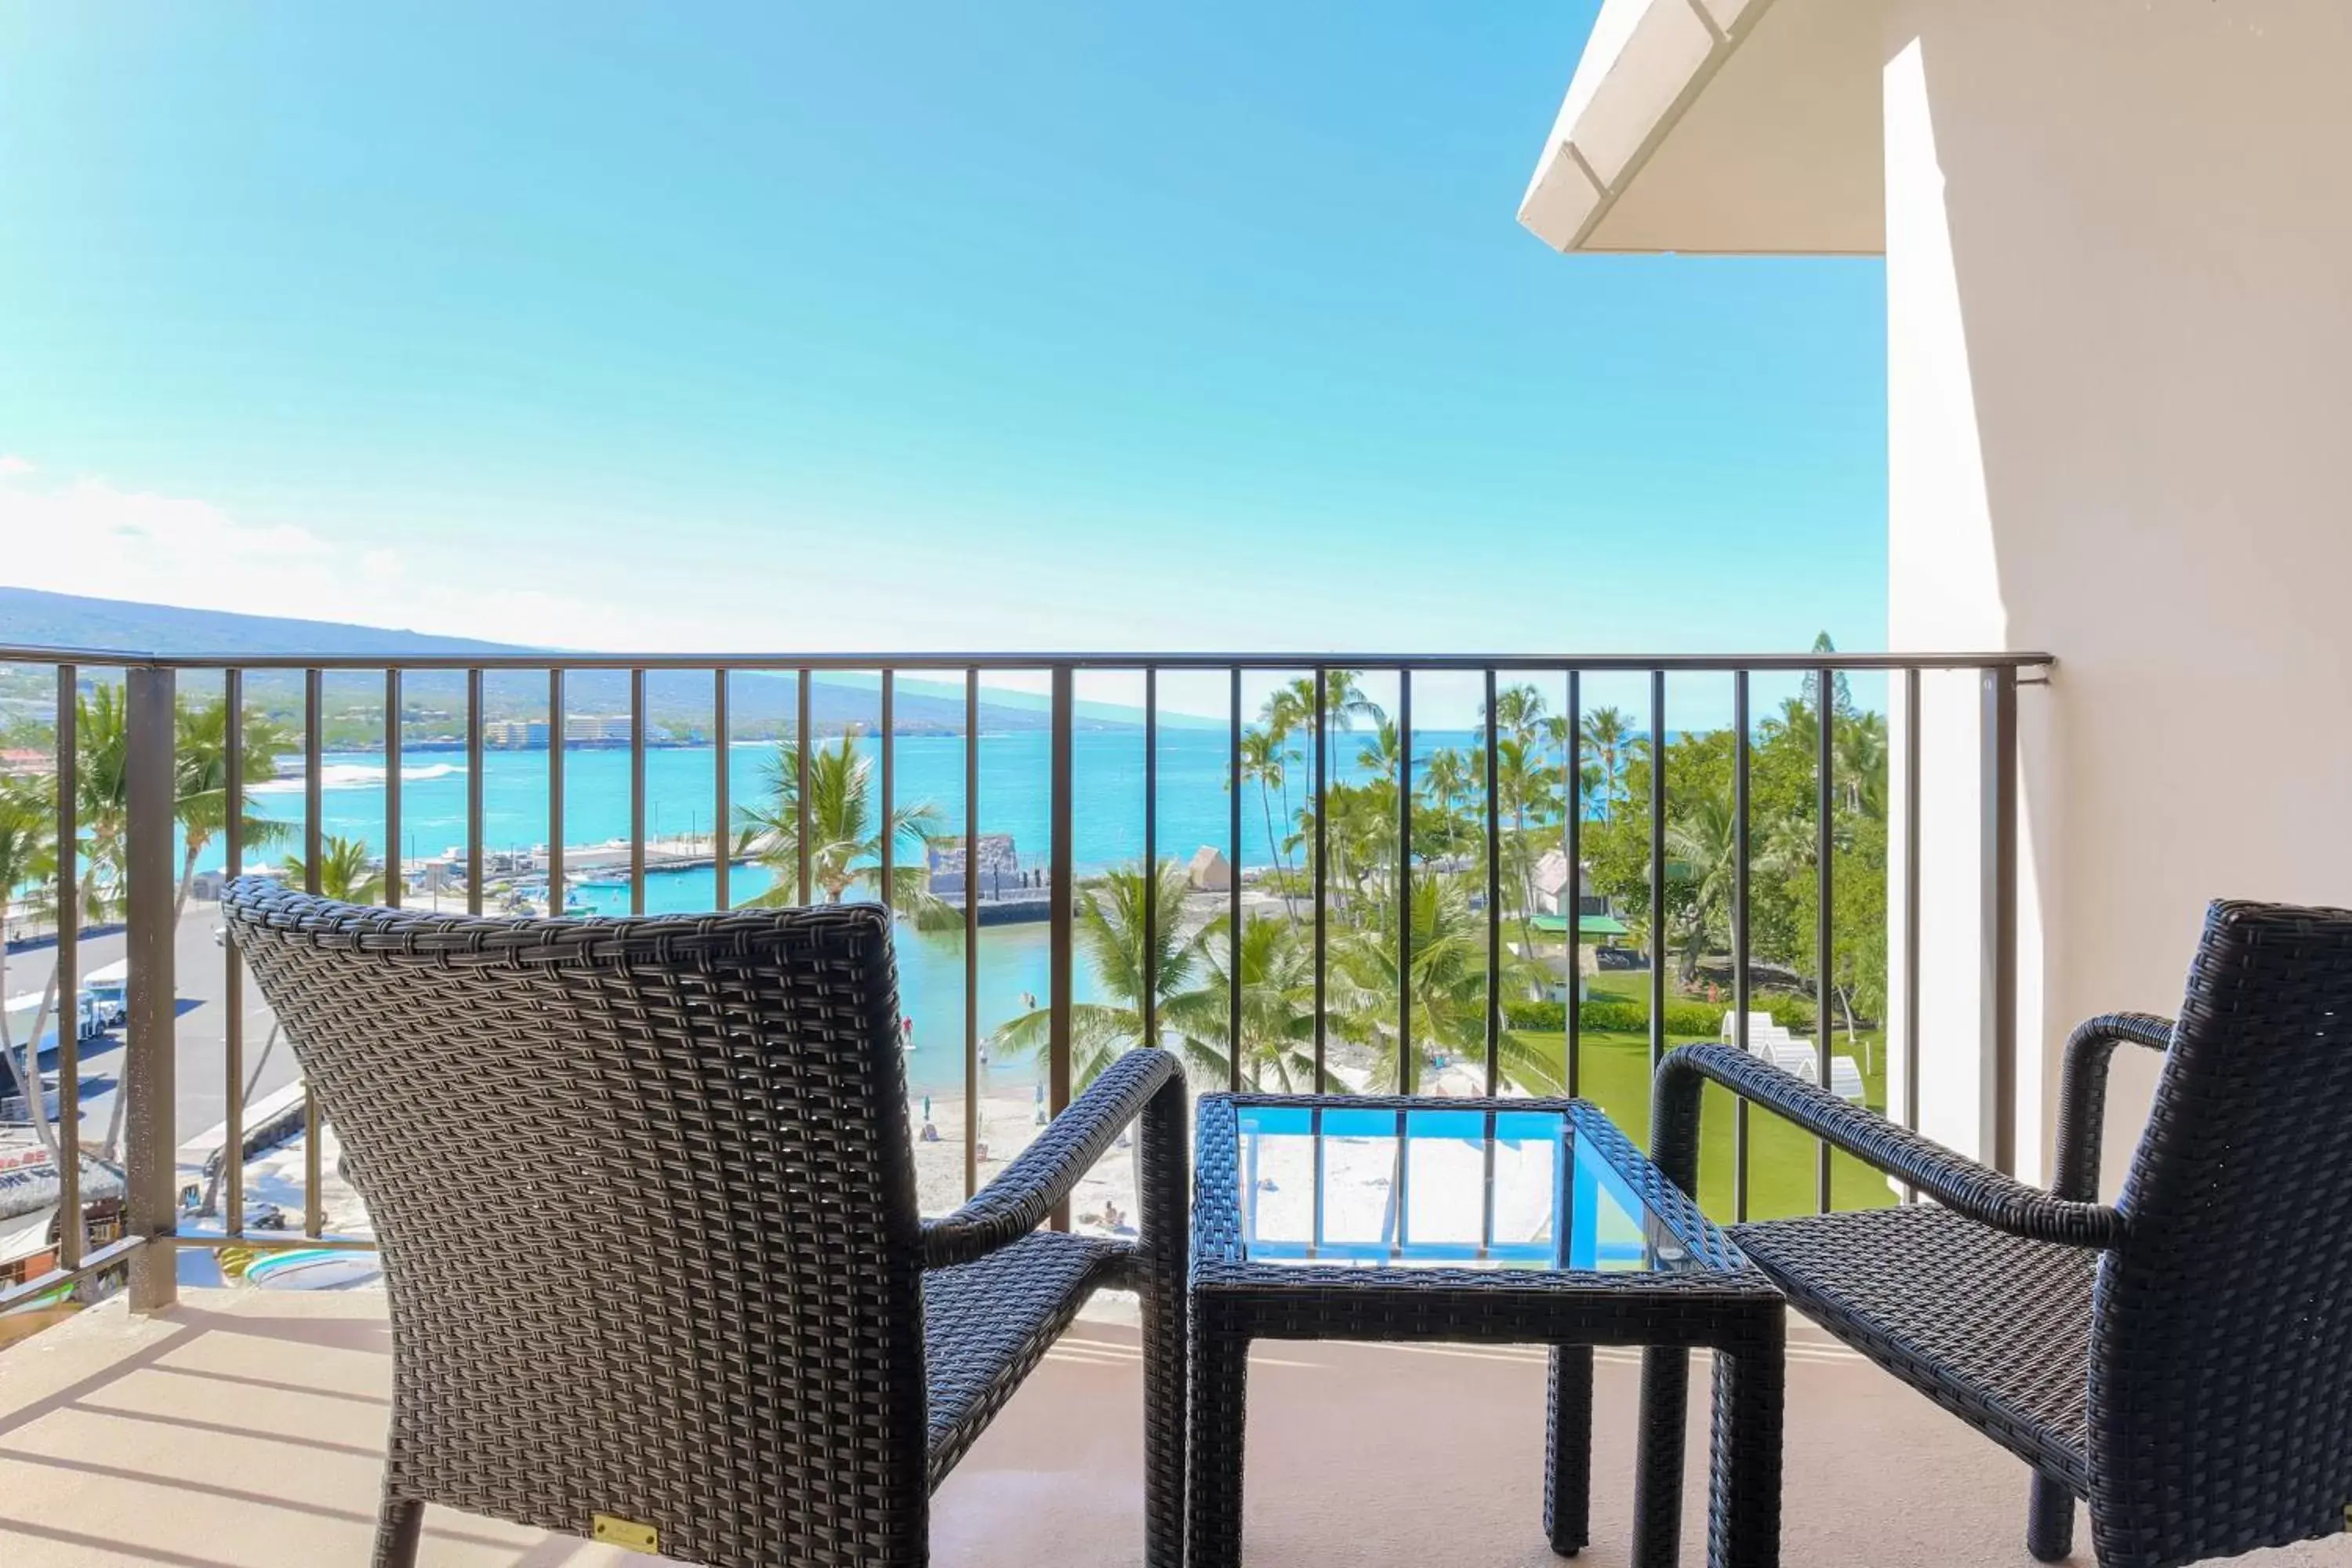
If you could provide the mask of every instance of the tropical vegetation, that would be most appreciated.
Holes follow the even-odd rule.
[[[1726,728],[1652,735],[1615,706],[1560,715],[1533,684],[1505,685],[1493,700],[1496,884],[1503,938],[1489,996],[1486,745],[1417,747],[1407,786],[1401,726],[1365,694],[1354,671],[1327,677],[1323,821],[1317,820],[1313,680],[1280,687],[1243,732],[1239,768],[1266,893],[1241,930],[1240,1082],[1276,1090],[1303,1087],[1314,1077],[1313,858],[1319,841],[1327,857],[1326,1034],[1331,1088],[1426,1085],[1444,1066],[1484,1065],[1492,1010],[1497,1078],[1512,1091],[1559,1092],[1568,1085],[1565,996],[1579,986],[1562,918],[1580,910],[1562,851],[1570,812],[1577,816],[1586,888],[1624,925],[1632,963],[1666,964],[1666,1037],[1713,1037],[1727,1005],[1733,954],[1746,942],[1757,1008],[1806,1029],[1822,1006],[1878,1082],[1876,1020],[1885,1006],[1886,732],[1883,716],[1856,704],[1843,677],[1790,700],[1753,726],[1748,750],[1747,931],[1738,929],[1739,825],[1732,783],[1740,738]],[[1120,1050],[1145,1042],[1144,997],[1153,996],[1160,1038],[1211,1082],[1227,1079],[1234,1043],[1228,980],[1236,944],[1222,906],[1189,908],[1179,867],[1113,870],[1077,890],[1079,945],[1107,1000],[1075,1010],[1073,1077],[1080,1086]],[[1597,990],[1580,1005],[1587,1047],[1613,1037],[1647,1041],[1647,982],[1626,990]],[[1831,853],[1834,940],[1825,984],[1814,952],[1821,851]],[[1662,757],[1667,784],[1662,900],[1652,907],[1652,778]],[[1050,1030],[1047,1009],[1036,1008],[996,1032],[1000,1049],[1042,1054]],[[1824,710],[1831,726],[1830,817],[1819,820],[1815,766]],[[1411,789],[1409,866],[1399,867],[1400,788]],[[1145,901],[1153,906],[1152,952],[1142,952]],[[1399,925],[1408,933],[1406,973],[1399,975]],[[1400,990],[1412,1000],[1400,1029]]]

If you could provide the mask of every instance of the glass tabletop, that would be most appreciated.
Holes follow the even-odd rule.
[[[1696,1268],[1678,1236],[1643,1203],[1633,1185],[1570,1114],[1555,1110],[1506,1110],[1352,1107],[1343,1104],[1236,1107],[1238,1198],[1244,1257],[1255,1264],[1670,1273]]]

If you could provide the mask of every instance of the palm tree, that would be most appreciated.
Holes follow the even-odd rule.
[[[1495,784],[1500,795],[1500,809],[1508,813],[1513,824],[1510,852],[1517,884],[1517,903],[1526,951],[1533,952],[1533,933],[1530,920],[1537,903],[1533,875],[1537,859],[1530,836],[1530,817],[1547,821],[1561,810],[1562,802],[1531,735],[1515,733],[1498,740],[1496,750],[1497,776]],[[1570,914],[1574,913],[1574,889],[1570,889]]]
[[[1413,878],[1410,897],[1412,1032],[1417,1058],[1424,1060],[1439,1048],[1449,1055],[1483,1059],[1486,1035],[1486,933],[1484,915],[1472,907],[1468,878],[1424,875]],[[1393,909],[1382,918],[1348,931],[1333,944],[1330,993],[1338,1031],[1374,1054],[1374,1083],[1384,1088],[1398,1079],[1397,999],[1399,970]],[[1565,1075],[1557,1040],[1533,1038],[1507,1026],[1498,1033],[1497,1066],[1501,1076],[1526,1092],[1555,1093],[1562,1088]],[[1529,968],[1524,957],[1507,951],[1499,958],[1505,993],[1526,984]]]
[[[77,696],[75,705],[75,799],[82,872],[72,895],[72,910],[57,911],[57,919],[100,920],[112,912],[121,903],[129,810],[130,778],[127,710],[121,686],[102,683]],[[35,1016],[31,1038],[39,1040],[58,1003],[58,973],[53,966]]]
[[[1841,715],[1832,737],[1836,779],[1843,787],[1843,800],[1850,809],[1874,818],[1885,816],[1888,743],[1885,717],[1877,712],[1862,711]]]
[[[1289,868],[1275,827],[1269,786],[1282,786],[1285,795],[1284,820],[1289,820],[1282,732],[1270,723],[1245,731],[1241,737],[1240,769],[1243,777],[1255,780],[1260,790],[1262,811],[1269,849],[1278,869],[1286,872]],[[1285,878],[1283,890],[1286,914],[1293,914],[1287,883]]]
[[[1684,988],[1689,987],[1719,914],[1726,920],[1733,950],[1737,951],[1740,937],[1735,895],[1738,860],[1737,816],[1733,802],[1711,795],[1696,801],[1678,818],[1667,823],[1664,837],[1678,875],[1692,893],[1677,975]]]
[[[1238,965],[1242,997],[1239,1080],[1244,1088],[1274,1092],[1314,1092],[1314,957],[1311,944],[1289,921],[1244,920]],[[1230,1081],[1234,961],[1230,914],[1221,914],[1203,928],[1197,942],[1205,970],[1202,985],[1170,999],[1165,1013],[1191,1068],[1218,1085]]]
[[[1272,734],[1277,757],[1313,769],[1312,752],[1289,745],[1291,739],[1304,731],[1314,741],[1315,699],[1315,679],[1311,675],[1295,679],[1270,695],[1261,712],[1261,721]],[[1385,722],[1384,711],[1362,693],[1359,671],[1335,668],[1324,671],[1324,718],[1328,728],[1349,732],[1359,720]],[[1282,800],[1282,820],[1293,829],[1293,839],[1302,838],[1306,812],[1293,813],[1286,777],[1278,773],[1274,778]]]
[[[1076,947],[1085,954],[1108,1003],[1073,1004],[1071,1014],[1073,1088],[1081,1091],[1124,1052],[1148,1043],[1142,1000],[1153,995],[1162,1029],[1175,1028],[1190,1065],[1223,1073],[1223,1058],[1196,1055],[1202,1042],[1178,1026],[1178,1018],[1197,1018],[1209,1005],[1185,989],[1202,963],[1208,927],[1188,933],[1184,931],[1188,883],[1182,868],[1173,860],[1161,860],[1150,874],[1139,867],[1112,870],[1083,890],[1076,914]],[[1035,1008],[1010,1021],[993,1033],[991,1047],[1002,1054],[1044,1060],[1051,1047],[1051,1009]],[[1146,907],[1150,910],[1151,946],[1145,951]]]
[[[183,861],[174,904],[175,920],[184,910],[200,856],[216,836],[226,832],[231,790],[228,771],[229,715],[226,698],[202,706],[181,706],[175,717],[175,813],[184,838]],[[278,759],[295,749],[291,733],[266,717],[244,714],[240,789],[236,790],[245,844],[264,847],[286,837],[287,825],[254,815],[248,793],[250,786],[275,778]],[[243,868],[231,867],[232,876]]]
[[[37,889],[48,884],[57,872],[52,793],[40,780],[22,777],[0,778],[0,914],[4,914],[19,889]],[[0,1059],[5,1059],[14,1091],[23,1098],[41,1141],[54,1162],[58,1158],[58,1139],[40,1097],[37,1063],[40,1024],[26,1046],[24,1062],[19,1063],[4,1009],[0,1009]],[[0,997],[5,996],[5,942],[0,941]]]
[[[838,903],[850,887],[863,884],[878,889],[885,825],[879,822],[871,786],[873,761],[855,745],[858,729],[851,725],[832,746],[819,743],[809,754],[810,859],[813,881],[827,903]],[[768,766],[765,782],[769,799],[739,811],[737,848],[770,868],[774,879],[767,890],[746,902],[752,907],[788,907],[797,902],[800,843],[800,750],[797,737],[786,737]],[[886,832],[902,853],[894,868],[891,893],[896,910],[923,930],[960,930],[961,915],[929,892],[925,854],[943,823],[937,806],[926,802],[895,809]]]
[[[1583,741],[1594,752],[1600,768],[1603,821],[1612,820],[1621,782],[1628,758],[1628,742],[1632,733],[1630,721],[1621,710],[1612,706],[1601,708],[1584,719]]]
[[[376,900],[383,883],[380,869],[371,866],[370,849],[365,840],[331,834],[322,843],[319,869],[319,891],[321,896],[347,903],[370,904]],[[289,886],[308,886],[307,864],[299,857],[288,856],[283,863]]]
[[[1499,690],[1495,700],[1493,718],[1499,737],[1518,739],[1523,742],[1531,740],[1546,718],[1546,700],[1538,689],[1529,684],[1517,684]]]

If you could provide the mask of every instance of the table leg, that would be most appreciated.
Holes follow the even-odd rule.
[[[1575,1556],[1589,1541],[1589,1517],[1593,1353],[1590,1345],[1553,1346],[1550,1351],[1545,1489],[1545,1526],[1552,1552],[1562,1556]]]
[[[1785,1352],[1782,1334],[1777,1323],[1771,1332],[1736,1351],[1718,1350],[1716,1354],[1712,1446],[1709,1550],[1709,1568],[1779,1568],[1780,1556]]]
[[[1634,1568],[1674,1568],[1678,1559],[1688,1377],[1688,1351],[1679,1348],[1650,1347],[1643,1353],[1634,1504],[1633,1562]]]
[[[1192,1323],[1191,1447],[1186,1544],[1188,1568],[1237,1568],[1241,1561],[1244,1414],[1249,1341],[1245,1336],[1205,1328],[1196,1302]]]

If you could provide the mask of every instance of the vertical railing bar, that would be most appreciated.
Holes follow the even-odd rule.
[[[1070,1102],[1072,1085],[1072,1020],[1074,998],[1075,927],[1074,778],[1075,670],[1071,665],[1056,665],[1051,671],[1052,718],[1049,847],[1049,919],[1050,926],[1048,1102],[1050,1114],[1058,1114]],[[1069,1229],[1069,1205],[1066,1197],[1055,1204],[1047,1222],[1054,1230]]]
[[[485,672],[477,667],[467,671],[467,727],[466,735],[467,779],[467,902],[468,913],[479,915],[482,911],[485,819],[484,738]]]
[[[1313,762],[1314,817],[1314,895],[1313,940],[1314,976],[1314,1085],[1316,1094],[1328,1093],[1327,1043],[1328,898],[1328,786],[1329,669],[1319,666],[1315,672],[1313,730],[1315,751]]]
[[[305,891],[315,895],[321,891],[322,859],[323,768],[323,670],[313,668],[304,671],[304,773],[302,835]]]
[[[1902,921],[1905,985],[1904,1017],[1904,1125],[1916,1132],[1920,1127],[1919,1079],[1921,1006],[1920,986],[1921,891],[1919,883],[1921,861],[1921,673],[1916,667],[1905,671],[1905,831],[1902,849],[1906,890]],[[1919,1195],[1916,1184],[1906,1184],[1906,1203],[1916,1203]]]
[[[1412,984],[1411,977],[1412,899],[1412,668],[1400,666],[1399,742],[1397,792],[1398,826],[1396,970],[1398,1013],[1398,1093],[1409,1095],[1414,1091],[1416,1077],[1411,1019]],[[1403,1226],[1401,1199],[1399,1225]]]
[[[59,1034],[58,1173],[61,1268],[70,1270],[80,1267],[87,1234],[80,1183],[79,944],[83,910],[79,896],[78,712],[79,670],[74,665],[60,665],[57,671],[56,745],[57,917],[56,1018]],[[40,1095],[37,1039],[28,1047],[28,1088],[37,1100]],[[37,1116],[43,1112],[37,1103],[27,1108]]]
[[[1503,1016],[1501,948],[1499,806],[1498,782],[1498,723],[1496,716],[1496,672],[1491,666],[1484,671],[1486,718],[1484,750],[1486,931],[1487,942],[1486,982],[1487,1001],[1485,1047],[1484,1093],[1490,1098],[1497,1095],[1499,1085],[1499,1054]],[[1488,1142],[1487,1236],[1491,1239],[1492,1197],[1491,1138]]]
[[[1817,1085],[1827,1091],[1832,1084],[1831,995],[1833,961],[1833,791],[1832,764],[1835,717],[1835,672],[1824,668],[1816,672],[1816,879],[1817,908],[1815,938],[1817,983],[1815,1043]],[[1816,1139],[1816,1211],[1827,1214],[1832,1205],[1832,1153],[1826,1140]]]
[[[646,825],[647,805],[646,772],[648,709],[647,671],[641,667],[629,671],[630,725],[629,784],[630,818],[629,836],[630,914],[642,916],[646,911],[646,885],[647,867]]]
[[[1582,987],[1581,941],[1581,825],[1585,809],[1582,794],[1580,670],[1570,668],[1567,673],[1566,828],[1565,833],[1568,957],[1565,995],[1565,1078],[1568,1094],[1572,1098],[1580,1092],[1580,1010]]]
[[[814,742],[813,725],[812,670],[804,668],[798,670],[796,679],[796,701],[797,818],[795,834],[797,855],[798,903],[806,906],[814,900],[813,806],[811,796],[812,752]],[[976,864],[966,867],[968,882],[976,877]]]
[[[142,1314],[169,1309],[177,1300],[173,1248],[166,1239],[176,1232],[176,1011],[173,856],[175,790],[175,675],[170,667],[126,668],[125,768],[128,796],[122,875],[127,897],[125,946],[128,983],[123,1068],[116,1092],[126,1097],[126,1233],[147,1242],[131,1255],[129,1310]]]
[[[1228,780],[1229,833],[1231,861],[1228,881],[1228,1089],[1236,1092],[1242,1088],[1243,1021],[1242,932],[1242,868],[1243,853],[1241,793],[1243,727],[1243,671],[1237,664],[1230,673],[1230,740]]]
[[[885,668],[879,674],[880,704],[878,749],[880,761],[879,807],[879,894],[885,910],[895,911],[896,844],[895,713],[895,671]]]
[[[546,868],[547,913],[550,919],[562,918],[567,901],[565,881],[565,819],[567,703],[565,671],[560,666],[550,669],[548,704],[548,859]]]
[[[225,1135],[221,1152],[225,1194],[224,1228],[229,1237],[242,1237],[245,1230],[244,1176],[244,993],[239,950],[234,938],[223,935]],[[224,770],[226,791],[224,825],[225,870],[231,879],[242,873],[244,859],[244,800],[243,671],[232,667],[224,670]],[[391,799],[397,776],[396,760],[386,764],[387,802]],[[395,879],[396,857],[387,858],[387,889]],[[61,1204],[60,1214],[72,1212]]]
[[[1158,667],[1147,666],[1144,670],[1143,872],[1141,906],[1142,944],[1146,971],[1141,1001],[1142,1044],[1157,1047],[1160,1043],[1158,1012],[1159,966],[1157,955],[1161,934],[1157,930],[1160,882],[1157,836],[1158,776]]]
[[[1741,668],[1733,675],[1733,786],[1734,885],[1732,901],[1734,1041],[1743,1054],[1750,1050],[1751,960],[1749,929],[1751,907],[1751,841],[1750,672]],[[1745,1097],[1734,1095],[1733,1212],[1736,1224],[1748,1220],[1750,1199],[1750,1157],[1748,1105]]]
[[[314,668],[305,671],[304,800],[305,890],[315,895],[321,890],[323,832],[323,670]],[[305,1075],[304,1083],[304,1235],[314,1237],[323,1233],[323,1121],[318,1100]]]
[[[1654,1075],[1664,1051],[1665,973],[1667,959],[1665,895],[1665,831],[1668,803],[1665,723],[1665,672],[1655,668],[1650,674],[1650,738],[1649,845],[1650,1000],[1649,1036],[1651,1068]]]
[[[1992,1081],[1992,1164],[2003,1174],[2015,1174],[2017,1159],[2017,951],[2016,670],[2007,667],[1983,670],[1980,798],[1985,1009]]]
[[[713,671],[713,737],[715,749],[713,795],[714,907],[721,912],[731,908],[731,878],[734,841],[731,809],[730,671],[723,667]],[[889,853],[887,777],[888,757],[887,738],[885,743],[885,781],[884,857],[887,868]],[[883,697],[887,731],[889,699],[888,677],[886,673]],[[887,874],[885,870],[885,897],[887,903]]]
[[[964,860],[963,868],[965,1073],[964,1121],[965,1192],[967,1199],[978,1190],[978,1144],[982,1092],[978,1009],[977,957],[980,932],[977,899],[979,825],[979,669],[975,666],[966,670],[965,711],[966,731]]]
[[[404,860],[402,856],[402,784],[404,737],[402,731],[403,681],[400,668],[388,666],[385,672],[384,733],[384,871],[383,897],[386,908],[400,908],[404,889]],[[236,875],[242,868],[232,864],[231,874]]]

